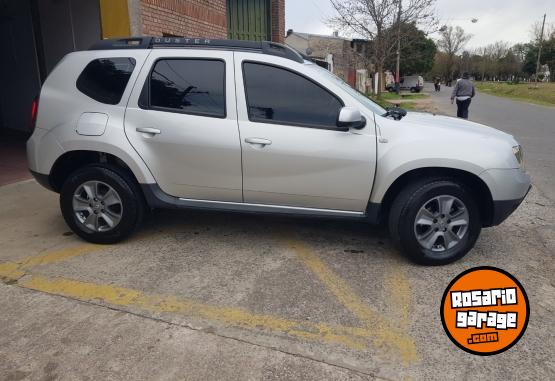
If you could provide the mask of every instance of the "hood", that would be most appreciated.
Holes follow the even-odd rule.
[[[428,130],[427,132],[433,132],[438,129],[443,130],[440,132],[460,133],[477,135],[477,137],[488,138],[496,138],[507,141],[514,142],[514,139],[512,135],[506,133],[488,126],[458,118],[432,114],[428,113],[413,112],[409,112],[402,120],[398,122],[407,125],[417,126],[417,127]]]

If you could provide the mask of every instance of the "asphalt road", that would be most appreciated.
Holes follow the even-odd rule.
[[[469,119],[476,122],[485,124],[512,134],[524,148],[525,166],[532,176],[534,185],[551,201],[555,201],[555,107],[550,107],[535,105],[480,93],[471,102]],[[443,86],[440,93],[434,92],[432,84],[426,84],[426,91],[431,92],[434,103],[443,112],[449,115],[456,116],[456,105],[450,105],[450,96],[453,88]]]

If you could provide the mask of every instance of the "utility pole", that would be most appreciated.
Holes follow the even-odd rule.
[[[397,23],[398,22],[397,46],[396,59],[396,93],[399,94],[400,92],[400,59],[401,37],[401,22],[402,4],[402,0],[398,0],[399,4],[398,17]]]
[[[539,44],[538,58],[537,59],[536,74],[535,78],[536,84],[536,88],[538,85],[538,76],[540,67],[540,63],[542,48],[543,41],[544,29],[545,24],[546,14],[544,14]]]

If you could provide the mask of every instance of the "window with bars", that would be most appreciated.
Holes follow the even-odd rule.
[[[261,41],[267,41],[271,40],[271,0],[227,0],[228,33],[229,39]]]

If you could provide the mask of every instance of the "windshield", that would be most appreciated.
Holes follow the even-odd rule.
[[[312,69],[318,71],[319,74],[323,74],[337,84],[350,95],[359,101],[365,107],[371,111],[381,116],[386,114],[388,110],[386,110],[376,103],[371,100],[366,96],[360,92],[356,90],[346,83],[340,78],[329,71],[315,64],[311,64],[310,67]]]

